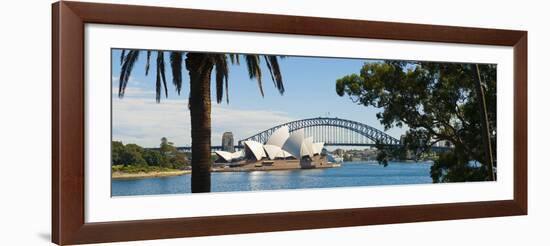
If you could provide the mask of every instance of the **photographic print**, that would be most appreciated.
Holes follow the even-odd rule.
[[[111,176],[111,196],[125,196],[211,192],[233,192],[370,186],[430,184],[460,182],[497,181],[496,143],[497,133],[496,95],[497,65],[427,61],[391,60],[258,54],[246,54],[145,50],[113,48],[111,52]]]
[[[342,19],[163,7],[62,1],[52,4],[51,177],[51,241],[60,245],[235,234],[526,215],[528,211],[527,117],[528,31],[346,19]]]

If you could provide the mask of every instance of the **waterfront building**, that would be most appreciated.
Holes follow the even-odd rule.
[[[268,170],[306,168],[333,167],[327,160],[326,155],[322,155],[324,144],[323,142],[313,142],[313,137],[306,137],[303,128],[290,133],[287,126],[283,126],[272,133],[272,134],[265,144],[251,140],[242,142],[244,149],[236,152],[220,151],[215,151],[218,158],[215,162],[214,171],[229,171],[223,167],[231,167],[246,168],[247,170],[260,168],[263,170]]]

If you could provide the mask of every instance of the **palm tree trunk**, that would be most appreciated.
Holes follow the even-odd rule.
[[[495,177],[493,169],[493,161],[491,141],[489,129],[489,125],[487,113],[487,109],[483,87],[481,81],[481,77],[479,69],[479,66],[476,64],[471,66],[473,66],[474,78],[476,82],[476,91],[478,100],[478,104],[480,113],[482,140],[484,148],[486,163],[488,170],[488,176],[490,181],[495,181]]]
[[[210,174],[211,164],[211,108],[210,87],[211,75],[213,63],[207,54],[196,53],[188,53],[186,60],[186,67],[189,72],[190,78],[190,87],[189,106],[191,118],[192,157],[191,163],[192,167],[191,182],[191,191],[194,193],[207,192],[211,192],[211,178]]]

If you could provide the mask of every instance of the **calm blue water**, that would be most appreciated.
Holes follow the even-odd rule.
[[[282,171],[228,172],[220,173],[212,173],[212,192],[243,191],[251,191],[285,189],[322,188],[339,187],[384,185],[407,184],[423,184],[432,182],[429,173],[431,162],[410,163],[392,162],[386,167],[370,162],[345,162],[338,168]],[[190,174],[181,176],[127,180],[112,180],[112,196],[138,195],[169,194],[190,193]]]

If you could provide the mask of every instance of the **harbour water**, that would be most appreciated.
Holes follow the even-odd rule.
[[[422,184],[431,183],[430,172],[431,162],[391,162],[385,167],[375,162],[343,162],[341,167],[335,168],[299,170],[275,171],[233,172],[212,173],[212,192],[256,191],[267,190],[345,187],[387,185],[410,184]],[[180,175],[182,176],[123,180],[112,180],[112,196],[152,195],[159,194],[173,194],[190,193],[190,175]]]

